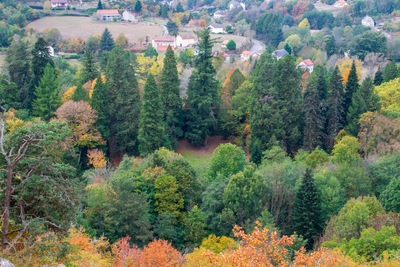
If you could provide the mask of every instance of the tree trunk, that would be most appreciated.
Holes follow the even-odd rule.
[[[10,207],[12,188],[11,189],[12,184],[13,170],[13,166],[8,166],[7,178],[6,193],[4,203],[4,215],[3,220],[2,235],[1,246],[2,250],[5,250],[8,242],[8,237],[7,239],[8,234],[9,222]]]

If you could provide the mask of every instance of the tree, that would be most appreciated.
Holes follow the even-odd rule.
[[[352,55],[357,55],[362,61],[365,57],[368,53],[381,53],[385,54],[387,50],[387,43],[386,36],[382,33],[378,31],[377,32],[373,31],[367,31],[355,37],[353,41],[350,45],[351,49],[350,50]]]
[[[383,73],[383,78],[384,82],[388,82],[398,77],[399,75],[399,71],[398,69],[395,61],[390,61],[385,67]]]
[[[128,47],[129,43],[129,41],[127,37],[122,33],[120,33],[117,37],[115,41],[115,44],[119,46],[120,46],[125,49],[126,48]]]
[[[154,194],[155,202],[155,211],[160,214],[161,213],[173,214],[179,221],[182,217],[182,212],[184,201],[182,194],[178,191],[178,185],[175,178],[169,175],[165,174],[156,178],[155,183],[155,196]]]
[[[327,135],[327,147],[332,148],[334,144],[334,139],[341,129],[343,128],[345,120],[344,115],[345,117],[344,102],[344,94],[342,78],[341,77],[337,66],[332,73],[330,79],[329,88],[330,86],[330,92],[328,96],[327,103],[327,127],[326,131]]]
[[[199,46],[199,52],[195,61],[195,69],[190,78],[187,92],[188,96],[187,101],[188,108],[186,122],[186,131],[185,136],[191,144],[199,145],[203,143],[215,130],[217,122],[216,116],[219,108],[220,100],[218,92],[218,83],[215,77],[215,70],[212,64],[212,49],[214,41],[210,37],[210,29],[205,29],[197,34],[200,40]]]
[[[178,2],[177,6],[176,7],[176,12],[184,12],[183,6],[182,6],[181,2]]]
[[[345,128],[347,132],[353,135],[353,136],[357,136],[358,135],[359,127],[359,120],[362,114],[366,112],[367,110],[367,106],[361,94],[360,89],[358,91],[353,94],[352,101],[347,114],[347,124]]]
[[[30,78],[30,67],[28,58],[29,58],[28,44],[24,41],[15,37],[7,50],[5,61],[6,63],[6,68],[9,79],[9,81],[17,86],[17,90],[13,93],[16,100],[20,103],[24,102],[27,96],[29,87]]]
[[[358,91],[359,86],[358,81],[357,71],[356,68],[355,61],[353,61],[351,69],[349,74],[347,83],[346,83],[344,99],[344,110],[345,114],[347,114],[352,101],[353,94]]]
[[[150,57],[150,58],[154,57],[156,58],[158,57],[158,53],[156,49],[153,47],[151,43],[150,42],[147,46],[146,51],[145,49],[144,56],[146,57]]]
[[[337,144],[336,143],[332,151],[332,162],[341,164],[346,163],[353,163],[361,158],[358,152],[360,148],[360,145],[356,137],[350,136],[344,136],[343,138],[339,140]]]
[[[140,12],[142,11],[142,4],[140,0],[137,0],[134,7],[135,12],[139,13]]]
[[[106,70],[106,85],[108,89],[109,95],[110,132],[116,147],[119,151],[123,151],[132,154],[137,152],[137,138],[139,121],[140,107],[140,100],[138,84],[135,75],[135,73],[131,64],[131,58],[130,53],[125,51],[120,47],[115,47],[109,55]]]
[[[169,46],[167,49],[164,60],[163,68],[160,81],[161,97],[162,106],[164,110],[164,118],[166,134],[167,139],[172,147],[176,147],[178,138],[183,137],[183,124],[182,101],[180,97],[180,86],[177,67],[176,59],[171,47]]]
[[[177,24],[175,23],[177,22],[172,21],[168,21],[166,25],[167,29],[169,34],[173,36],[177,36],[178,34],[179,28]]]
[[[379,86],[375,86],[375,90],[378,94],[381,100],[381,111],[387,114],[393,113],[394,117],[398,117],[397,112],[400,112],[400,104],[398,100],[400,96],[400,78],[396,78],[396,79],[384,83]]]
[[[336,43],[334,36],[330,36],[332,35],[325,37],[325,49],[327,52],[328,57],[332,56],[332,55],[336,54],[337,50]]]
[[[30,109],[35,98],[35,94],[36,88],[39,84],[39,83],[42,78],[44,71],[49,63],[54,68],[54,64],[51,58],[47,42],[41,37],[39,37],[34,46],[32,51],[32,55],[31,68],[32,78],[30,82],[28,91],[24,100],[24,107]]]
[[[99,71],[97,66],[96,63],[94,55],[91,49],[87,48],[86,47],[85,53],[83,59],[83,66],[80,73],[80,80],[82,84],[86,83],[88,81],[92,81],[99,75]]]
[[[381,85],[383,82],[384,81],[383,74],[382,70],[379,68],[377,72],[375,74],[374,81],[374,85],[377,86]]]
[[[374,85],[373,81],[371,77],[367,77],[363,82],[361,85],[360,89],[360,93],[365,102],[367,110],[372,112],[379,111],[381,106],[380,102],[380,98],[374,89]]]
[[[309,250],[311,250],[316,239],[315,238],[322,232],[323,228],[322,213],[321,206],[320,193],[317,188],[315,184],[314,179],[311,175],[309,169],[305,176],[302,180],[301,185],[296,193],[295,202],[294,200],[292,219],[293,230],[298,234],[302,236],[307,241],[306,248]]]
[[[299,28],[304,27],[310,29],[310,24],[307,18],[304,18],[298,25]]]
[[[264,15],[259,18],[256,24],[256,32],[260,39],[264,41],[267,44],[276,47],[283,38],[282,25],[282,16],[278,13],[269,13]]]
[[[290,45],[286,42],[284,48],[289,54],[292,54],[292,49]]]
[[[380,196],[379,201],[380,199],[380,201],[387,211],[400,212],[400,203],[399,199],[400,185],[400,178],[398,177],[394,177],[390,182]]]
[[[97,113],[97,120],[95,124],[102,136],[106,140],[108,140],[110,135],[110,125],[109,102],[109,91],[101,76],[97,76],[95,84],[93,90],[92,96],[90,100],[90,105]]]
[[[72,96],[71,95],[71,100],[78,102],[79,101],[89,101],[89,95],[85,88],[83,88],[82,84],[79,84],[75,90]]]
[[[5,76],[0,76],[0,105],[3,109],[7,110],[11,108],[18,109],[21,107],[21,98],[19,93],[18,92],[18,85],[13,82],[8,82]]]
[[[103,8],[103,6],[101,0],[98,0],[97,9],[98,10],[102,10]]]
[[[36,88],[35,95],[35,99],[33,103],[33,114],[42,118],[48,122],[52,116],[53,117],[55,111],[61,103],[59,95],[59,90],[60,90],[55,71],[54,67],[49,63],[44,70],[44,73],[40,81],[38,86]]]
[[[183,221],[184,233],[184,237],[185,241],[194,246],[198,246],[206,235],[206,217],[202,211],[195,205],[188,213],[184,220]]]
[[[99,51],[100,55],[105,51],[111,51],[115,46],[115,44],[111,34],[107,27],[103,33],[100,42],[100,46]]]
[[[163,146],[166,142],[164,130],[164,112],[161,106],[161,101],[158,87],[156,83],[152,74],[149,74],[145,85],[144,90],[143,98],[140,115],[139,129],[138,133],[139,151],[142,156],[148,155]]]
[[[228,40],[230,41],[226,44],[226,48],[231,51],[236,50],[236,43],[232,40]]]
[[[2,158],[0,165],[1,171],[6,174],[2,178],[2,184],[4,184],[2,236],[1,247],[6,252],[14,247],[28,231],[32,234],[50,229],[54,231],[66,231],[69,227],[78,205],[75,176],[75,171],[73,167],[63,161],[63,156],[67,154],[68,140],[71,133],[65,123],[57,122],[48,123],[34,122],[15,128],[13,132],[6,132],[7,126],[2,113],[0,119],[0,151]],[[15,233],[11,236],[10,227],[10,219],[17,227]]]

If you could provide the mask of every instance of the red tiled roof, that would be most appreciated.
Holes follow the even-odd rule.
[[[249,51],[243,51],[241,55],[246,56],[251,56],[255,54],[255,52]]]
[[[173,42],[175,41],[175,37],[173,36],[156,36],[158,37],[154,37],[153,40],[157,42]]]
[[[168,47],[169,46],[157,46],[157,51],[160,52],[166,52]],[[174,46],[171,46],[172,50],[174,50]]]
[[[306,66],[310,66],[314,64],[313,63],[310,59],[306,59],[302,61]]]
[[[179,36],[183,39],[195,39],[195,37],[191,34],[183,34]]]
[[[110,9],[108,10],[97,10],[97,13],[103,15],[119,15],[119,13],[117,9]]]

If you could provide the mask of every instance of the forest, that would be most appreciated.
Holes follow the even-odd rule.
[[[130,51],[106,29],[100,37],[86,40],[78,68],[62,57],[51,55],[48,35],[23,31],[10,20],[0,26],[14,31],[5,44],[5,57],[0,76],[0,149],[1,256],[17,266],[138,266],[399,266],[400,259],[400,70],[396,62],[396,54],[381,33],[363,29],[349,44],[345,38],[338,43],[332,35],[324,37],[324,52],[330,59],[338,57],[336,65],[317,61],[311,72],[298,67],[301,60],[293,37],[283,43],[282,16],[272,12],[261,16],[254,25],[256,33],[267,46],[264,54],[239,64],[229,63],[229,72],[221,72],[227,62],[212,50],[219,41],[211,36],[209,28],[203,27],[196,32],[199,41],[193,53],[177,52],[170,46],[162,56],[149,45],[143,54]],[[195,149],[205,148],[216,135],[222,139],[204,164],[199,165],[200,159],[178,153],[183,143]],[[309,32],[314,22],[329,19],[309,12],[299,19],[298,31]],[[371,75],[364,66],[379,53],[386,60]],[[275,49],[280,46],[290,53],[278,59]],[[183,70],[190,70],[187,86],[182,88]],[[21,5],[6,7],[30,14]],[[306,34],[309,42],[319,42]]]

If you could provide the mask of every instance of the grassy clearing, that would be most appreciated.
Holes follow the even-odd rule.
[[[2,52],[0,54],[0,72],[1,72],[5,63],[5,60],[6,54]]]
[[[37,31],[42,31],[46,28],[54,27],[58,29],[63,37],[64,38],[81,38],[85,40],[94,35],[97,34],[101,35],[106,27],[109,29],[115,39],[121,32],[125,35],[131,43],[145,42],[147,35],[151,39],[155,36],[162,35],[163,31],[163,27],[152,23],[140,22],[142,23],[112,22],[104,22],[98,21],[93,18],[89,17],[59,16],[51,16],[49,17],[45,17],[28,24],[26,28],[32,28]]]
[[[195,170],[199,177],[204,177],[208,169],[212,155],[200,154],[190,150],[182,150],[184,151],[180,151],[180,153],[191,165]]]

